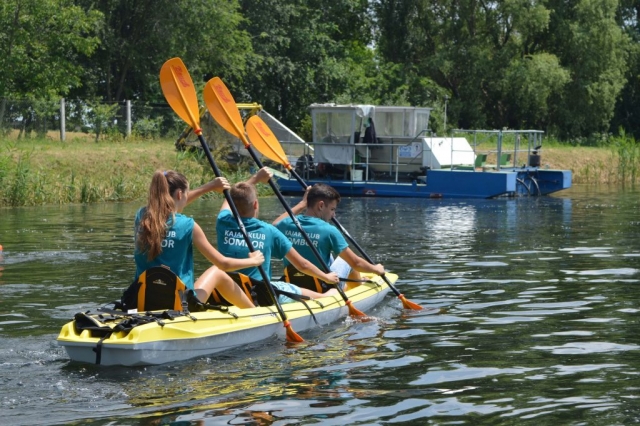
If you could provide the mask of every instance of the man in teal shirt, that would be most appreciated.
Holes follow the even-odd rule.
[[[361,280],[360,272],[366,272],[381,275],[385,272],[382,264],[375,265],[356,255],[350,248],[340,231],[329,223],[333,218],[340,199],[339,193],[329,185],[319,183],[308,188],[302,201],[292,208],[302,228],[307,234],[324,261],[335,272],[341,277],[347,277],[352,280]],[[321,267],[320,263],[294,222],[285,212],[273,222],[275,226],[292,242],[293,246],[304,258]],[[285,266],[289,266],[286,259]],[[303,210],[305,214],[300,214]]]
[[[337,294],[335,289],[324,294],[305,289],[281,281],[271,281],[271,258],[284,259],[295,266],[299,271],[330,283],[338,283],[338,274],[330,272],[325,273],[312,263],[299,254],[288,239],[274,226],[258,219],[259,205],[255,184],[268,182],[272,174],[266,168],[262,168],[246,182],[241,182],[232,186],[230,191],[231,197],[238,211],[255,250],[259,250],[264,254],[265,260],[263,267],[273,285],[281,290],[314,298]],[[247,245],[226,200],[222,205],[216,224],[218,250],[226,256],[236,258],[246,258],[249,252]],[[243,269],[238,271],[254,279],[263,280],[257,267]],[[289,303],[291,299],[285,296],[279,296],[280,303]]]

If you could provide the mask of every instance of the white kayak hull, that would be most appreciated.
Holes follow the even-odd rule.
[[[58,343],[65,348],[71,360],[90,364],[132,366],[161,364],[210,355],[235,347],[250,344],[275,336],[284,339],[286,332],[276,307],[264,307],[245,309],[230,307],[228,311],[237,314],[237,319],[227,313],[211,310],[204,312],[191,313],[192,318],[183,315],[172,320],[162,320],[162,325],[155,322],[134,327],[127,333],[118,331],[105,338],[89,330],[76,330],[75,320],[64,325],[57,339]],[[380,277],[372,277],[376,282],[362,284],[347,291],[347,296],[358,310],[365,312],[377,305],[387,294],[390,289]],[[318,323],[323,326],[349,316],[349,309],[339,295],[307,301]],[[309,311],[301,302],[282,305],[294,331],[299,333],[317,326]],[[120,322],[105,320],[103,325],[113,328]],[[385,274],[393,282],[398,278],[393,274]]]

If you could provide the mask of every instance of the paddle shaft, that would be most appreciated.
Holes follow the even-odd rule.
[[[253,149],[245,133],[245,128],[233,97],[224,84],[218,77],[213,77],[205,86],[203,94],[206,104],[209,109],[211,114],[221,126],[241,140],[256,164],[260,168],[264,167]],[[290,208],[275,184],[271,178],[268,181],[272,189],[293,220],[309,246],[325,269],[325,272],[329,272],[329,268],[323,260],[308,236],[304,231]],[[337,289],[348,307],[351,315],[365,316],[364,314],[356,309],[346,295],[338,283]]]
[[[230,208],[250,252],[254,252],[255,251],[239,213],[231,197],[229,190],[224,189],[223,194]],[[281,317],[283,322],[287,322],[288,321],[285,313],[280,304],[276,293],[265,270],[262,265],[257,266],[262,279],[266,284],[266,286]],[[200,132],[198,132],[198,138],[216,177],[221,177],[222,175],[213,158],[209,148]]]
[[[268,182],[272,189],[294,223],[303,236],[307,244],[311,249],[314,255],[320,263],[325,273],[326,272],[330,272],[330,268],[326,263],[306,232],[302,227],[294,213],[275,184],[271,177]],[[257,166],[260,168],[264,167],[261,161],[250,144],[245,144],[245,147],[250,154]],[[339,284],[335,286],[345,302],[349,302],[348,298]]]
[[[361,254],[369,263],[373,264],[373,261],[364,250],[341,224],[338,219],[334,216],[332,219],[332,221],[349,241],[349,242],[353,244]],[[306,190],[308,186],[305,182],[292,167],[289,167],[289,171],[296,179],[300,184],[302,188]],[[403,297],[402,293],[392,284],[383,273],[381,276],[387,284],[398,297]]]

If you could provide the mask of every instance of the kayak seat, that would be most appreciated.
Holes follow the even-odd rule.
[[[168,268],[162,267],[153,267],[142,273],[139,279],[140,287],[138,291],[138,311],[144,311],[170,309],[182,311],[182,295],[186,289],[185,285],[179,277]]]
[[[183,311],[182,297],[187,288],[180,278],[167,267],[163,266],[157,267],[153,267],[145,271],[124,291],[119,308],[125,311],[136,309],[140,312],[169,309],[179,311]]]
[[[232,272],[228,274],[253,302],[257,306],[272,306],[273,302],[269,291],[266,284],[260,280],[254,279],[243,274]],[[217,290],[214,290],[206,303],[218,304],[231,307],[231,303],[226,300]],[[304,303],[309,297],[287,292],[274,287],[274,290],[277,296],[284,295],[294,300]]]
[[[257,306],[269,306],[273,304],[272,300],[264,282],[252,278],[243,274],[232,272],[228,272],[228,274],[233,280],[253,302]],[[226,306],[233,306],[216,290],[214,290],[209,298],[208,303],[214,303]]]
[[[312,276],[303,273],[298,270],[292,265],[288,265],[284,271],[284,275],[280,280],[297,285],[298,287],[305,288],[314,292],[323,293],[329,290],[329,286],[325,283],[318,279]]]

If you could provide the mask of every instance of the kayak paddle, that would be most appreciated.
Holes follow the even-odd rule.
[[[263,164],[256,154],[247,138],[242,120],[236,103],[233,97],[225,85],[220,78],[214,76],[205,86],[203,94],[206,106],[214,119],[227,131],[240,139],[258,167],[262,168]],[[330,272],[330,269],[319,253],[281,193],[271,177],[268,182],[272,189],[302,235],[308,245],[312,250],[325,272]],[[335,285],[349,310],[350,315],[355,316],[364,316],[366,315],[355,307],[344,292],[340,285]]]
[[[164,96],[176,114],[192,127],[199,140],[216,177],[221,177],[221,173],[212,156],[209,148],[202,135],[197,96],[193,82],[184,64],[180,58],[172,58],[164,63],[160,72],[160,82]],[[300,342],[305,341],[293,329],[282,308],[270,281],[261,264],[258,269],[267,287],[286,329],[286,339],[292,342]],[[229,190],[224,190],[223,194],[233,213],[248,248],[251,252],[255,251],[241,218],[231,197]]]
[[[266,157],[284,166],[296,179],[305,191],[308,186],[291,165],[288,160],[280,143],[260,117],[256,116],[252,116],[247,123],[247,131],[256,149]],[[390,282],[383,273],[382,277],[384,280],[402,302],[403,306],[408,309],[419,310],[424,309],[420,305],[406,299],[402,293]],[[353,238],[340,223],[337,218],[333,217],[332,221],[345,236],[358,250],[369,263],[374,263],[364,250]]]

